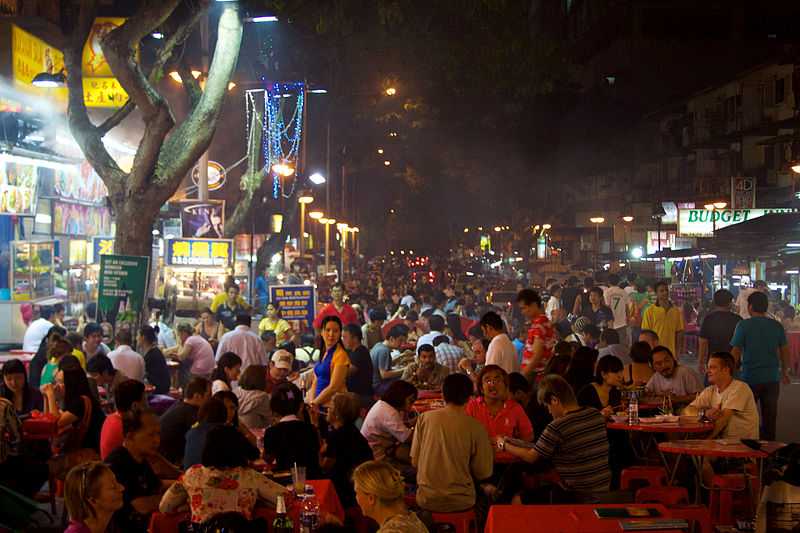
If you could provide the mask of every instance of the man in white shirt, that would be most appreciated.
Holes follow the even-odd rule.
[[[218,361],[222,354],[228,352],[232,352],[238,355],[242,361],[241,369],[242,373],[249,365],[259,365],[266,366],[268,362],[266,353],[262,342],[258,335],[251,330],[251,318],[249,314],[241,313],[236,316],[235,329],[224,334],[220,340],[217,350],[215,359]]]
[[[402,297],[402,298],[399,304],[404,306],[410,310],[415,303],[416,303],[416,299],[411,291],[409,291],[406,295]]]
[[[22,347],[23,351],[33,353],[37,352],[42,341],[49,331],[55,324],[53,320],[55,313],[54,308],[49,306],[45,306],[40,308],[40,317],[29,324],[24,335]]]
[[[485,314],[481,319],[480,324],[481,329],[485,337],[491,340],[487,351],[486,360],[486,365],[496,365],[501,367],[508,373],[519,372],[520,368],[520,363],[518,358],[516,349],[509,337],[504,331],[504,325],[502,319],[497,313],[490,311]]]
[[[663,346],[657,346],[652,353],[652,366],[655,371],[645,387],[647,393],[658,395],[670,394],[673,402],[680,403],[687,403],[694,400],[697,393],[704,388],[699,376],[688,366],[680,365],[670,350]]]
[[[432,315],[428,318],[429,332],[419,337],[416,346],[418,352],[419,347],[425,344],[429,344],[433,346],[433,342],[435,338],[441,335],[445,327],[445,321],[440,315]]]
[[[616,274],[610,274],[608,278],[609,283],[609,287],[605,289],[603,294],[606,305],[611,308],[613,315],[613,328],[618,332],[621,342],[626,345],[628,341],[627,326],[627,311],[629,299],[629,294],[619,286],[620,282],[620,277]]]
[[[145,373],[145,362],[143,357],[131,348],[132,340],[132,336],[130,330],[125,328],[119,328],[115,336],[116,344],[116,348],[109,353],[108,357],[111,361],[114,368],[120,371],[130,378],[144,383]]]

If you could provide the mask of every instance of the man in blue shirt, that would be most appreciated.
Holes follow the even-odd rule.
[[[258,311],[263,313],[268,302],[268,293],[269,289],[267,279],[267,270],[259,273],[255,280],[255,288],[257,300],[255,307]]]
[[[756,402],[760,404],[763,429],[761,436],[768,440],[774,440],[776,424],[778,399],[780,391],[780,383],[788,384],[790,366],[788,344],[783,326],[778,322],[766,316],[768,305],[767,295],[761,292],[754,292],[748,298],[748,308],[751,317],[738,323],[731,341],[732,354],[740,366],[739,378],[750,386],[753,392]]]

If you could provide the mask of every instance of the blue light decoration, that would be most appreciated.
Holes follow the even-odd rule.
[[[264,93],[264,103],[265,109],[263,126],[265,133],[263,137],[263,146],[265,165],[273,179],[272,194],[274,199],[278,199],[282,193],[287,199],[293,193],[297,179],[293,180],[292,190],[287,193],[282,190],[281,177],[272,170],[273,165],[280,163],[293,164],[296,168],[302,136],[303,109],[305,96],[305,85],[302,81],[301,82],[275,83],[268,84]],[[286,115],[291,115],[287,121]]]

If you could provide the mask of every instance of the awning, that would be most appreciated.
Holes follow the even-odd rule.
[[[800,243],[800,213],[775,213],[765,215],[749,221],[718,229],[708,248],[719,255],[735,255],[743,257],[770,259],[779,259],[794,252],[800,251],[800,248],[787,247],[787,242]]]

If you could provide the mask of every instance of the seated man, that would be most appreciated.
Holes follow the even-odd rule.
[[[403,325],[399,325],[392,328],[387,334],[385,340],[376,344],[370,352],[373,368],[372,385],[376,394],[381,394],[387,389],[390,384],[398,379],[402,376],[404,369],[392,369],[392,351],[400,348],[406,341],[408,331]]]
[[[440,364],[436,360],[436,353],[434,347],[429,344],[423,344],[418,349],[418,361],[407,366],[402,375],[401,379],[412,384],[420,390],[439,390],[444,380],[450,372],[448,368]]]
[[[668,347],[657,346],[652,353],[652,365],[655,372],[645,386],[646,394],[660,396],[670,394],[673,402],[686,404],[694,400],[697,394],[703,387],[699,376],[690,368],[679,364]]]
[[[123,371],[115,369],[110,359],[106,355],[98,354],[88,361],[86,370],[88,375],[90,386],[94,385],[91,392],[95,393],[98,387],[104,387],[106,393],[105,397],[110,400],[114,398],[116,389],[118,385],[130,379],[125,375]]]
[[[182,464],[182,460],[185,447],[185,434],[194,424],[197,420],[198,411],[201,405],[211,397],[211,384],[207,379],[196,377],[189,382],[185,390],[184,399],[173,404],[161,417],[161,433],[160,452],[168,461],[178,465]]]
[[[538,400],[541,405],[545,405],[553,418],[531,449],[518,447],[506,442],[505,438],[498,438],[497,445],[499,450],[505,450],[530,464],[544,459],[552,462],[561,479],[562,485],[578,500],[591,500],[596,493],[608,492],[611,476],[609,465],[609,443],[607,434],[605,417],[596,409],[589,407],[580,407],[571,386],[559,375],[546,375],[538,386]]]
[[[465,412],[465,407],[472,393],[473,382],[462,373],[449,374],[445,379],[442,388],[446,404],[444,408],[424,413],[418,419],[414,433],[411,450],[412,463],[417,469],[417,485],[416,502],[425,510],[436,512],[455,512],[467,510],[475,505],[476,497],[474,481],[487,479],[492,473],[494,456],[487,432],[480,423]]]

